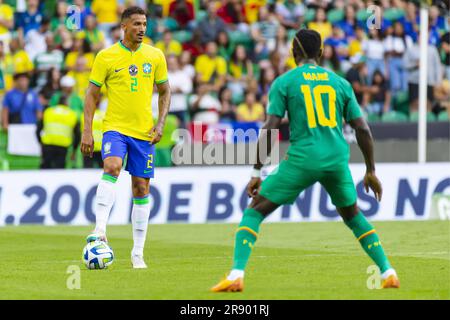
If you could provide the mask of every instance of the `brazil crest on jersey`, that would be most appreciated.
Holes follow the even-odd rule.
[[[287,113],[290,129],[290,140],[291,144],[288,150],[288,156],[296,158],[298,164],[302,167],[321,170],[343,165],[347,165],[349,158],[349,148],[342,133],[343,119],[347,122],[362,116],[360,108],[350,83],[334,73],[321,67],[311,64],[304,64],[278,77],[272,84],[269,95],[268,114],[283,117]]]
[[[124,135],[139,139],[150,141],[149,132],[153,126],[152,103],[152,96],[154,83],[159,84],[166,82],[168,78],[166,61],[162,51],[144,43],[134,52],[127,48],[120,41],[110,47],[102,50],[96,56],[90,77],[90,82],[98,86],[106,85],[108,104],[103,125],[103,132],[110,131],[116,131]]]

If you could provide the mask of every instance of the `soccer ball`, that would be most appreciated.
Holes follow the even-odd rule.
[[[104,269],[111,265],[114,259],[114,254],[112,249],[106,242],[102,241],[94,241],[89,243],[84,247],[82,255],[82,259],[84,263],[88,269]]]

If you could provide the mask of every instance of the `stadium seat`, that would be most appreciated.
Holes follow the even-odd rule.
[[[401,91],[393,95],[392,102],[393,110],[396,111],[401,112],[407,115],[409,114],[409,95],[407,91]]]
[[[192,32],[185,30],[180,30],[182,31],[177,31],[173,33],[173,39],[181,43],[185,43],[191,40],[192,40],[193,34],[192,36]]]
[[[7,153],[8,135],[6,131],[0,130],[0,170],[29,170],[38,169],[40,166],[40,161],[41,163],[40,157],[30,156],[26,156],[12,155]]]
[[[172,139],[173,132],[174,134],[175,130],[177,130],[179,126],[179,122],[178,118],[174,115],[173,114],[169,114],[168,116],[167,114],[165,125],[163,131],[163,135],[160,141],[156,146],[158,147],[156,148],[171,148],[177,142]],[[156,124],[156,118],[155,120],[154,124],[155,122]]]
[[[288,39],[290,41],[292,41],[295,36],[297,32],[297,30],[295,29],[291,29],[287,31]]]
[[[168,17],[169,18],[165,18],[163,23],[164,27],[170,30],[171,31],[177,30],[179,28],[179,24],[178,23],[175,19]]]
[[[178,129],[179,125],[179,120],[175,115],[169,114],[166,119],[166,121],[163,132],[163,136],[158,144],[156,144],[155,156],[155,160],[154,165],[157,167],[165,167],[172,166],[171,153],[172,148],[176,142],[172,138],[174,131]],[[158,120],[154,119],[155,123]]]
[[[307,9],[307,11],[305,13],[304,18],[304,22],[307,23],[313,21],[315,17],[315,9],[309,8],[311,9]]]
[[[383,15],[385,19],[386,19],[393,22],[399,19],[405,15],[405,14],[404,10],[397,8],[392,7],[384,11]]]
[[[369,11],[365,9],[360,9],[356,14],[356,19],[361,22],[365,21],[370,17],[372,13]]]
[[[7,160],[9,164],[9,169],[12,170],[36,170],[40,168],[41,159],[40,157],[30,156],[29,156],[8,155]]]
[[[345,16],[345,14],[343,10],[339,9],[333,9],[329,11],[327,15],[327,19],[331,24],[337,23],[343,20]]]
[[[408,117],[403,113],[395,111],[389,111],[391,112],[384,113],[381,118],[381,121],[384,122],[406,122],[408,121]]]
[[[410,115],[410,121],[415,122],[417,122],[419,117],[419,113],[417,112],[411,112]],[[427,121],[431,122],[432,121],[436,121],[436,116],[431,112],[427,112],[426,117]]]
[[[439,113],[437,117],[437,121],[448,121],[446,122],[450,121],[450,117],[447,111],[443,111]]]
[[[70,168],[76,169],[80,169],[84,167],[84,158],[83,153],[82,155],[79,145],[75,151],[75,158],[72,162],[71,155],[73,151],[72,145],[69,149],[68,154],[66,160],[66,169],[72,169]]]
[[[195,20],[199,22],[203,20],[207,15],[207,12],[203,10],[200,10],[196,12],[195,16]]]
[[[229,31],[228,34],[230,41],[235,44],[249,45],[252,41],[250,34],[239,31]]]
[[[0,170],[9,170],[9,163],[7,159],[7,152],[6,154],[7,146],[7,133],[4,131],[0,129]]]
[[[237,105],[243,102],[244,100],[244,96],[243,94],[239,94],[235,93],[234,95],[233,93],[231,100],[233,104]]]
[[[372,122],[371,123],[375,122],[379,122],[381,120],[379,115],[375,113],[369,113],[366,118],[368,122]]]
[[[155,152],[155,161],[154,163],[155,167],[169,167],[173,165],[171,158],[171,149],[166,149],[168,148],[164,149],[156,149]]]

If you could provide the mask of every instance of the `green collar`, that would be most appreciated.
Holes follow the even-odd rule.
[[[312,66],[317,67],[320,65],[310,62],[312,63],[304,63],[299,67],[308,67]]]
[[[133,52],[132,50],[125,46],[122,42],[122,40],[118,40],[120,41],[118,42],[120,47],[129,52],[133,53]],[[142,44],[140,44],[138,48],[134,52],[136,52],[142,47]]]

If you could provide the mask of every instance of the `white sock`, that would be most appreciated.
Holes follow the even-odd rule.
[[[227,278],[228,280],[233,281],[239,278],[244,278],[244,270],[232,269],[230,273]]]
[[[389,269],[385,271],[385,272],[381,274],[381,278],[384,280],[388,278],[389,276],[393,275],[397,276],[396,271],[392,268]]]
[[[143,256],[143,251],[145,243],[148,225],[148,221],[150,213],[150,208],[149,195],[143,198],[133,198],[132,218],[133,234],[134,245],[132,251],[132,255],[136,255]]]
[[[117,178],[110,175],[104,174],[97,188],[96,199],[95,211],[96,217],[96,223],[95,232],[105,234],[106,232],[106,227],[110,212],[115,200],[115,182]]]

